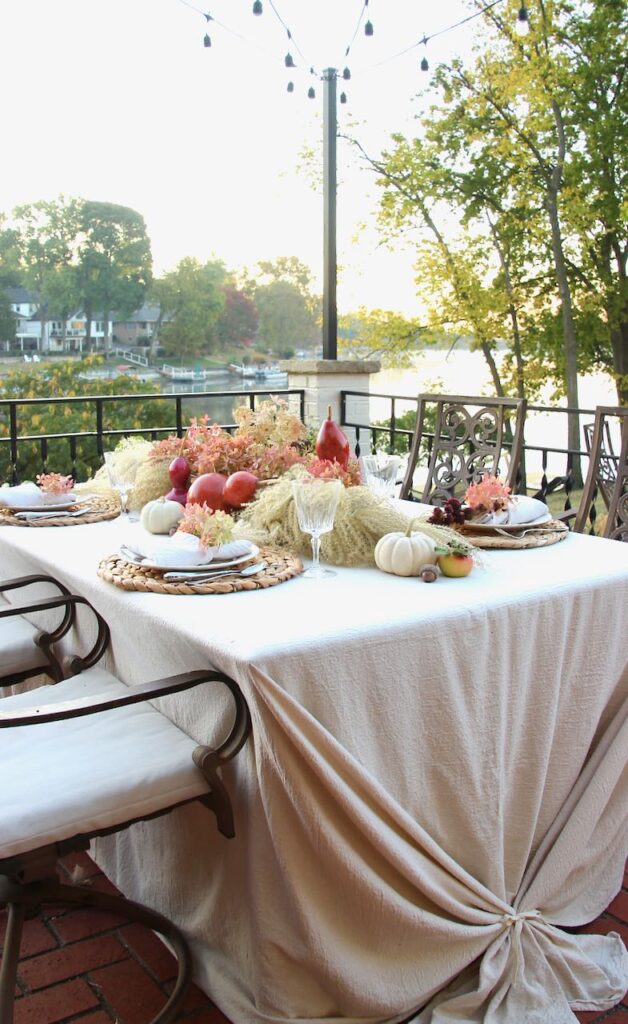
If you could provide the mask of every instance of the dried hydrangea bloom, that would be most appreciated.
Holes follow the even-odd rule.
[[[496,476],[485,473],[478,483],[470,485],[465,492],[464,501],[475,513],[482,513],[498,511],[507,507],[510,502],[511,488]]]
[[[229,542],[233,539],[234,520],[230,515],[220,510],[213,511],[207,504],[189,503],[184,508],[183,516],[178,525],[177,531],[191,534],[199,538],[200,544],[204,548],[218,547]]]
[[[72,490],[74,486],[74,478],[70,475],[65,476],[57,473],[39,474],[36,478],[37,483],[43,492],[57,494],[64,494]]]

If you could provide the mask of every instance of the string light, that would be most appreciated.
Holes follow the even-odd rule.
[[[409,46],[372,66],[379,67],[409,52],[418,46],[425,45],[434,38],[449,33],[472,20],[485,14],[505,0],[492,0],[480,9],[464,18],[430,35],[425,35]],[[517,35],[526,36],[530,30],[528,11],[525,3],[521,3],[514,26]],[[204,17],[208,24],[210,20],[226,31],[246,41],[245,37],[215,19],[212,15],[201,10],[188,0],[177,0]],[[307,65],[305,57],[293,38],[292,34],[278,12],[273,0],[269,0],[271,8],[286,32],[288,39]],[[348,55],[358,32],[370,0],[363,0],[363,5],[351,41],[344,52]],[[252,10],[254,15],[261,15],[263,11],[262,0],[254,0]],[[374,30],[372,22],[368,19],[364,25],[365,36],[373,36]],[[284,58],[284,63],[287,68],[296,68],[295,63],[289,51]],[[351,79],[351,70],[346,66],[340,75],[336,71],[336,78]],[[420,62],[420,69],[425,72],[429,70],[428,58],[424,56]],[[212,46],[211,38],[207,32],[202,43],[208,48]],[[323,76],[310,65],[310,74],[319,79]],[[314,99],[316,95],[314,87],[310,87],[307,94],[310,99]],[[291,80],[287,85],[287,92],[294,93],[294,84]],[[342,92],[340,99],[341,104],[347,102],[346,93]]]
[[[526,36],[529,32],[529,21],[527,8],[522,5],[519,9],[515,25],[515,31],[518,36]]]

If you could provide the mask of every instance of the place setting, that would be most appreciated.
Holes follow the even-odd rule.
[[[130,522],[118,551],[101,562],[98,569],[99,576],[122,589],[171,594],[222,594],[240,591],[265,589],[298,575],[303,569],[300,559],[234,536],[234,517],[222,510],[210,509],[206,503],[181,504],[164,496],[147,503],[142,510],[138,523]]]
[[[115,518],[119,515],[120,509],[116,499],[105,494],[80,493],[74,490],[74,479],[54,472],[37,475],[37,482],[30,481],[14,486],[0,487],[0,525],[27,527],[47,527],[66,526],[93,523]]]
[[[462,501],[455,498],[448,499],[442,506],[435,509],[428,521],[436,525],[454,528],[466,537],[475,547],[487,549],[526,549],[552,545],[565,539],[570,534],[567,524],[555,519],[545,502],[526,495],[512,495],[509,487],[497,477],[485,473],[478,482],[468,487]]]

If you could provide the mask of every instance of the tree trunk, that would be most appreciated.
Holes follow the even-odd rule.
[[[611,331],[611,339],[613,355],[613,360],[616,377],[616,384],[619,404],[623,406],[628,406],[628,323],[624,322],[618,327]]]
[[[552,246],[557,282],[561,303],[561,313],[563,329],[563,344],[565,360],[565,382],[568,406],[575,409],[579,406],[577,360],[577,342],[569,282],[567,275],[557,203],[557,194],[555,188],[551,187],[547,191],[546,205],[551,227]],[[581,445],[579,415],[571,412],[568,416],[568,448],[575,453],[579,452]],[[581,459],[577,453],[572,456],[572,466],[573,482],[576,487],[582,487]]]
[[[151,336],[149,351],[149,358],[156,359],[156,353],[160,342],[159,337],[163,318],[163,314],[160,308],[159,315]]]
[[[103,332],[104,342],[105,358],[109,357],[111,350],[111,337],[109,331],[109,323],[110,311],[106,310],[103,314]]]

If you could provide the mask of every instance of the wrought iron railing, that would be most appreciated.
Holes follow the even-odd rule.
[[[117,443],[121,438],[138,436],[154,440],[173,434],[182,437],[191,416],[206,413],[216,422],[211,410],[219,403],[234,399],[255,409],[259,400],[278,396],[286,399],[295,406],[294,410],[303,420],[305,406],[303,389],[252,390],[192,392],[168,394],[157,393],[128,395],[80,396],[64,398],[22,398],[0,399],[0,480],[15,484],[24,478],[23,469],[28,465],[29,474],[33,472],[33,460],[37,461],[36,472],[54,471],[79,476],[79,468],[93,471],[102,464],[104,451]],[[58,411],[81,410],[91,422],[82,429],[59,430],[53,433],[23,431],[21,420],[25,409],[45,412],[51,408]],[[114,408],[116,413],[126,409],[141,417],[141,425],[119,425],[119,416],[113,419]],[[222,422],[221,426],[228,430],[236,429],[235,422]],[[159,419],[150,415],[151,406],[160,412]],[[172,409],[172,415],[163,411]]]
[[[369,451],[383,446],[389,450],[410,450],[414,428],[399,423],[413,409],[416,418],[418,396],[402,396],[362,391],[342,390],[341,395],[341,425],[355,431],[357,455],[366,446]],[[553,492],[560,491],[564,496],[564,506],[566,510],[572,507],[571,496],[578,481],[574,479],[574,463],[580,458],[588,460],[588,451],[585,447],[577,450],[550,443],[538,444],[530,443],[524,433],[523,455],[522,459],[523,473],[520,477],[520,489],[535,493],[542,498]],[[383,400],[389,402],[389,414],[369,423],[352,414],[350,399],[367,400]],[[580,416],[594,418],[595,409],[535,405],[527,405],[527,422],[534,413],[550,414],[565,420],[569,413],[576,413]],[[434,436],[427,431],[425,435],[428,455]],[[560,469],[555,466],[558,458],[561,463]],[[550,473],[550,461],[554,463]]]

